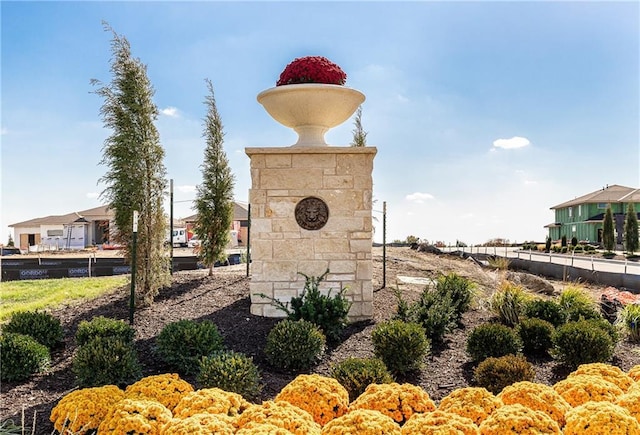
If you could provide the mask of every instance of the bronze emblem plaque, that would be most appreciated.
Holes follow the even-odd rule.
[[[327,205],[322,199],[315,197],[307,197],[298,202],[295,208],[295,217],[298,224],[301,227],[308,230],[317,230],[322,228],[328,220],[329,212]]]

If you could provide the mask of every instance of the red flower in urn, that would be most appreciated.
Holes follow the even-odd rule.
[[[276,84],[278,86],[293,84],[314,83],[344,85],[346,81],[346,73],[336,64],[324,57],[320,56],[305,56],[307,57],[298,58],[286,66],[284,70],[281,74]]]

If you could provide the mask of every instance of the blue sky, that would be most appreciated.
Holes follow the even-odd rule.
[[[175,217],[189,216],[196,185],[200,183],[204,147],[202,119],[205,115],[206,77],[212,81],[225,133],[224,147],[236,179],[235,198],[247,202],[250,185],[249,162],[244,147],[286,146],[296,142],[296,133],[272,120],[256,100],[256,94],[274,85],[283,68],[297,56],[322,55],[339,64],[348,75],[347,84],[366,94],[362,118],[369,145],[379,148],[374,164],[374,208],[379,211],[386,200],[388,241],[413,235],[431,241],[481,243],[496,236],[516,241],[545,239],[544,225],[554,221],[549,207],[613,183],[640,188],[640,2],[54,2],[1,2],[1,242],[6,242],[12,224],[29,219],[91,208],[103,204],[97,196],[105,187],[97,183],[108,168],[101,164],[103,140],[108,136],[99,115],[101,102],[89,80],[110,81],[111,36],[100,23],[105,20],[131,43],[133,55],[146,64],[161,114],[157,121],[168,174],[175,181]],[[352,138],[353,118],[326,134],[330,145],[347,145]],[[375,240],[381,241],[381,213],[378,222]]]

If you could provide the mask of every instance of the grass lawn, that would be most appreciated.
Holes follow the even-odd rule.
[[[15,311],[31,311],[57,307],[62,305],[94,298],[113,291],[129,283],[129,278],[128,276],[116,276],[85,278],[75,278],[11,281],[0,283],[0,323],[8,320]]]

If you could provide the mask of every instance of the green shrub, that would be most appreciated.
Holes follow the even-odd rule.
[[[50,350],[60,347],[63,343],[64,335],[60,320],[49,313],[35,310],[37,311],[27,311],[14,313],[8,323],[3,327],[3,331],[13,333],[28,335],[35,339],[39,343],[45,346]]]
[[[348,391],[350,403],[362,394],[368,385],[373,384],[383,384],[393,382],[393,378],[382,360],[377,358],[360,358],[350,357],[331,367],[331,376],[337,380]]]
[[[575,321],[583,319],[596,319],[601,317],[597,304],[591,297],[588,292],[581,287],[577,286],[569,286],[561,293],[559,303],[565,312],[567,321]]]
[[[480,363],[474,372],[474,381],[477,386],[482,387],[495,394],[499,394],[503,388],[514,383],[524,381],[533,382],[535,377],[535,371],[532,365],[522,356],[510,355],[507,355],[497,358],[490,357]]]
[[[474,328],[468,336],[466,344],[466,350],[474,362],[479,362],[489,357],[499,357],[510,354],[516,354],[522,350],[522,342],[519,336],[515,330],[504,325],[496,323],[485,323]]]
[[[523,352],[527,355],[542,355],[547,354],[549,350],[553,347],[552,337],[555,330],[554,326],[550,322],[537,318],[530,318],[522,320],[516,329],[523,343]]]
[[[123,321],[102,316],[98,316],[89,321],[84,320],[79,323],[75,336],[77,345],[82,346],[94,338],[99,337],[117,337],[128,343],[133,343],[135,333],[135,329]]]
[[[438,277],[436,284],[436,293],[443,298],[447,295],[450,297],[451,303],[455,313],[456,321],[459,321],[464,313],[470,309],[473,298],[475,285],[469,280],[454,273],[448,273],[450,274]]]
[[[262,387],[261,382],[261,377],[258,369],[251,358],[241,353],[237,353],[233,351],[219,351],[203,358],[200,363],[200,371],[197,377],[198,382],[202,388],[211,388],[215,387],[242,395],[246,400],[257,400]]]
[[[640,342],[640,304],[627,304],[620,312],[618,318],[617,323],[626,333],[630,341],[637,343]]]
[[[160,358],[173,369],[185,375],[196,374],[199,370],[200,359],[217,351],[224,349],[223,339],[216,325],[209,320],[197,321],[185,319],[167,324],[161,331],[156,340],[156,351]]]
[[[286,319],[277,323],[268,334],[265,349],[265,354],[269,363],[276,368],[286,370],[307,370],[319,361],[324,352],[326,343],[326,338],[318,326],[311,322],[304,320],[299,320],[295,321]]]
[[[537,298],[527,301],[524,305],[524,315],[529,318],[536,318],[544,320],[550,323],[555,327],[557,327],[565,323],[566,319],[566,313],[558,302],[551,300],[546,300]]]
[[[284,304],[278,300],[272,299],[273,304],[278,308],[286,313],[289,320],[305,320],[314,323],[320,328],[327,339],[331,341],[335,341],[339,339],[348,322],[348,314],[351,304],[345,296],[346,288],[341,289],[337,294],[331,295],[331,289],[326,296],[322,294],[319,289],[319,284],[329,272],[328,269],[324,274],[319,277],[310,277],[301,273],[299,274],[305,277],[305,285],[301,295],[291,299],[289,309],[289,304]]]
[[[607,330],[606,321],[594,320],[582,320],[578,321],[571,321],[559,327],[553,335],[553,356],[570,367],[575,368],[581,364],[600,362],[606,362],[612,357],[615,345],[615,341],[612,337],[611,332]]]
[[[372,332],[372,338],[375,356],[381,359],[392,374],[402,374],[422,368],[422,360],[428,353],[430,349],[430,341],[426,336],[425,331],[420,324],[411,322],[404,322],[400,320],[391,320],[377,325]]]
[[[514,326],[519,322],[520,318],[523,313],[525,304],[530,300],[530,297],[523,288],[508,281],[503,281],[498,289],[494,293],[491,298],[490,303],[491,310],[496,314],[501,322],[508,326]]]
[[[98,336],[78,348],[72,363],[72,369],[77,379],[77,384],[82,388],[101,386],[110,384],[121,386],[137,381],[141,376],[141,371],[136,351],[132,344],[125,341],[118,337],[102,337]]]
[[[26,380],[32,375],[46,369],[50,361],[50,353],[48,347],[36,341],[33,337],[23,334],[8,332],[4,332],[0,337],[0,379],[6,382]]]

